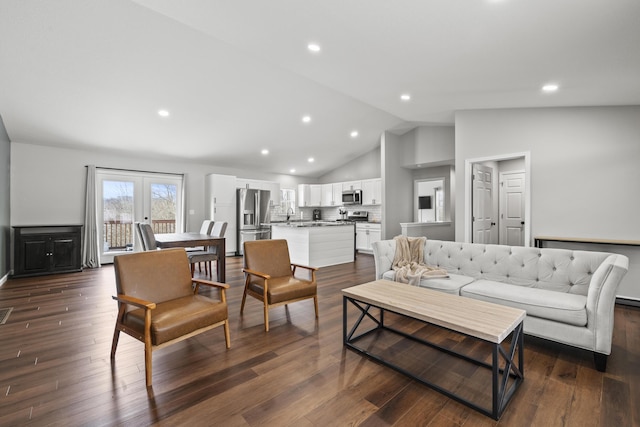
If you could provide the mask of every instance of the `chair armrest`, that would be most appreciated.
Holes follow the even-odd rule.
[[[199,285],[199,284],[206,285],[211,287],[215,287],[223,289],[228,289],[231,287],[227,284],[208,280],[198,279],[192,279],[192,283],[193,282]]]
[[[201,279],[192,279],[192,282],[196,285],[194,289],[194,295],[198,293],[200,285],[206,285],[206,286],[218,288],[220,292],[220,297],[222,302],[226,304],[226,289],[229,289],[230,287],[228,284]]]
[[[294,269],[298,267],[313,271],[317,271],[318,269],[319,268],[296,264],[292,263],[291,266],[295,268]]]
[[[129,304],[140,308],[151,309],[156,309],[156,303],[144,300],[129,296],[125,295],[112,296],[113,299],[122,303]]]
[[[255,271],[250,269],[244,268],[243,267],[243,272],[248,273],[246,274],[254,275],[260,277],[264,279],[271,279],[271,277],[270,275]]]

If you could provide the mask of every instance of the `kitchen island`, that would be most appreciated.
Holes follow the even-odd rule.
[[[271,223],[271,239],[286,239],[288,244],[291,262],[312,267],[322,267],[355,261],[355,225],[352,223],[321,221],[311,222]]]

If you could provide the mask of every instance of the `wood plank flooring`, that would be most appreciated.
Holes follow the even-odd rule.
[[[312,300],[270,310],[270,332],[264,333],[261,304],[249,298],[242,318],[239,314],[243,283],[240,257],[227,258],[228,297],[231,326],[231,349],[225,349],[222,327],[153,353],[153,388],[145,388],[143,345],[122,333],[114,365],[110,363],[109,354],[117,307],[111,298],[116,286],[111,265],[78,273],[8,280],[0,289],[0,308],[14,307],[6,324],[0,326],[0,425],[105,426],[185,425],[194,426],[347,426],[640,426],[640,308],[616,306],[613,348],[606,374],[595,370],[591,353],[525,336],[525,380],[499,422],[493,420],[387,368],[342,347],[342,299],[340,289],[375,279],[372,256],[358,255],[357,262],[319,269],[319,320],[314,319]],[[442,375],[442,382],[472,398],[483,399],[489,387],[480,369],[431,351],[419,351],[414,344],[396,336],[382,337],[374,343],[396,357],[401,358],[408,368]],[[439,329],[389,315],[386,321],[455,349],[467,351],[477,357],[484,357],[484,344]]]

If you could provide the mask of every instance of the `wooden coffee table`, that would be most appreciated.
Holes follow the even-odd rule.
[[[343,289],[343,339],[344,345],[408,376],[486,415],[498,420],[516,390],[524,379],[523,360],[523,321],[526,315],[526,311],[513,308],[386,280],[377,280],[365,284]],[[383,329],[473,363],[491,369],[492,405],[490,409],[478,405],[428,380],[420,378],[379,355],[373,354],[370,350],[356,346],[356,341]],[[492,347],[492,363],[489,364],[385,325],[384,312],[391,312],[443,328],[490,343]],[[356,307],[361,314],[348,331],[348,302]],[[360,332],[363,319],[370,319],[374,324],[373,328]],[[506,350],[502,343],[510,335],[511,341]]]

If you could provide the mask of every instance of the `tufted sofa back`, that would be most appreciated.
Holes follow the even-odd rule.
[[[583,295],[587,295],[592,276],[597,269],[611,254],[599,252],[576,251],[561,249],[518,247],[427,240],[425,251],[425,264],[443,267],[452,274],[460,274],[480,279],[484,279],[531,287]]]
[[[446,269],[449,273],[463,275],[479,279],[483,279],[586,296],[593,275],[601,264],[609,257],[617,257],[610,253],[545,248],[517,247],[432,240],[427,239],[424,253],[425,264]],[[395,242],[391,240],[379,242],[378,248],[374,247],[374,252],[378,251],[378,258],[384,265],[376,266],[377,274],[390,269],[395,251]],[[608,274],[605,270],[596,274]]]

